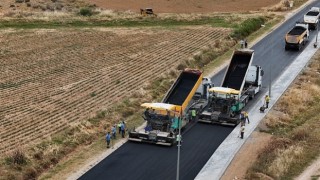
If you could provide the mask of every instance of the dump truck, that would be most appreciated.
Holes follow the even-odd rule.
[[[208,106],[205,109],[199,116],[199,122],[214,123],[230,125],[237,125],[240,121],[240,114],[243,109],[247,104],[249,100],[255,97],[255,96],[260,90],[262,86],[262,77],[264,73],[261,67],[257,65],[251,65],[254,55],[254,51],[249,49],[241,49],[234,52],[223,79],[221,87],[213,87],[209,89],[210,95]]]
[[[138,130],[134,129],[129,132],[129,141],[145,142],[157,144],[170,146],[176,143],[179,127],[184,128],[190,123],[189,110],[191,109],[195,109],[199,112],[206,107],[208,100],[202,100],[208,97],[208,93],[204,94],[203,92],[207,92],[211,86],[211,81],[206,81],[206,78],[203,78],[203,74],[201,71],[192,69],[187,69],[182,71],[177,79],[165,95],[163,99],[160,103],[145,103],[141,105],[145,109],[143,117],[146,122],[146,126],[142,129]],[[195,95],[197,91],[197,95]]]
[[[307,23],[297,22],[293,28],[286,34],[285,39],[285,50],[293,49],[300,50],[307,42],[309,38],[309,30],[308,25]]]
[[[318,27],[318,23],[320,16],[320,8],[318,7],[312,7],[304,16],[304,22],[308,24],[309,25],[309,29],[314,29],[315,31]]]

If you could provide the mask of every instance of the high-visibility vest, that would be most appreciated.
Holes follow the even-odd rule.
[[[266,102],[269,102],[270,101],[270,97],[268,96],[266,97],[265,98]]]
[[[191,113],[193,117],[196,116],[196,111],[195,110],[191,110]]]

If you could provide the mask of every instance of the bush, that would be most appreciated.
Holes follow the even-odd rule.
[[[79,15],[86,16],[92,16],[93,14],[93,13],[92,9],[85,7],[87,8],[81,8],[79,13],[81,14]]]
[[[9,164],[23,165],[27,163],[27,158],[24,153],[21,150],[17,150],[15,151],[9,156],[5,158],[6,163]]]
[[[244,39],[242,38],[246,37],[252,33],[262,27],[261,26],[263,23],[264,25],[265,19],[263,17],[260,17],[256,18],[251,18],[246,20],[239,25],[234,31],[231,36],[232,37],[236,39]]]
[[[106,117],[106,111],[98,111],[96,114],[96,118],[101,119]]]
[[[177,66],[177,70],[180,70],[178,71],[183,70],[187,67],[186,66],[184,63],[181,63]]]
[[[43,152],[41,151],[37,152],[32,156],[37,160],[42,160],[43,158]]]
[[[36,170],[35,169],[31,167],[32,168],[27,168],[23,176],[23,179],[29,180],[36,179],[38,175]]]

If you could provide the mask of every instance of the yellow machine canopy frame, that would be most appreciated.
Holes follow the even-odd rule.
[[[213,87],[209,89],[209,92],[216,93],[224,94],[228,94],[239,95],[240,93],[240,91],[230,88],[220,87]]]
[[[144,103],[140,105],[142,106],[142,107],[156,110],[160,112],[162,114],[166,114],[168,110],[170,113],[179,114],[181,113],[181,109],[182,107],[177,105],[162,103]]]

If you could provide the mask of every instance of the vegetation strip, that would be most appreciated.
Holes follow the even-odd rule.
[[[235,26],[226,20],[226,19],[222,17],[217,16],[215,17],[203,17],[198,19],[188,20],[180,20],[172,18],[165,19],[153,18],[144,18],[139,20],[131,19],[133,20],[128,19],[110,20],[102,21],[98,19],[90,18],[85,19],[87,20],[74,20],[70,19],[65,21],[56,21],[54,20],[50,21],[32,20],[28,21],[20,19],[14,19],[7,21],[3,21],[5,20],[0,21],[0,28],[13,28],[26,29],[47,28],[51,28],[74,27],[151,27],[160,26],[164,27],[177,26],[186,26],[193,25],[191,26],[204,25],[210,25],[216,27],[220,27],[231,28]]]

